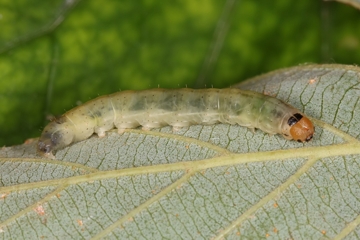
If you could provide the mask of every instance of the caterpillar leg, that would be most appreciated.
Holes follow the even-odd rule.
[[[52,159],[56,159],[54,155],[52,154],[54,153],[49,152],[51,153],[45,153],[41,154],[42,157]]]
[[[177,132],[181,130],[183,127],[175,126],[173,126],[172,130],[173,132]]]
[[[98,137],[100,138],[104,138],[106,136],[106,132],[104,131],[101,131],[97,132]]]
[[[125,131],[127,129],[123,128],[119,128],[118,130],[118,134],[122,135]]]
[[[143,126],[141,129],[144,131],[151,131],[149,130],[154,129],[152,128],[147,126]]]

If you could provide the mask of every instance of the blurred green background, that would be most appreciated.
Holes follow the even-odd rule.
[[[101,95],[127,89],[143,89],[159,87],[167,88],[192,87],[227,87],[253,76],[277,69],[307,63],[333,63],[360,64],[360,11],[352,7],[336,2],[279,0],[275,1],[261,0],[256,1],[244,0],[178,0],[166,1],[144,0],[103,1],[57,0],[47,1],[1,0],[0,8],[0,146],[20,144],[29,138],[38,137],[51,116],[58,116],[80,103]]]

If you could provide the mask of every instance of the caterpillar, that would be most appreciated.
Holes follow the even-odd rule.
[[[284,138],[301,142],[310,141],[314,133],[314,127],[312,123],[305,115],[295,108],[276,98],[258,93],[234,88],[220,89],[191,89],[187,88],[181,89],[162,89],[158,88],[139,91],[123,91],[108,95],[98,97],[72,109],[64,114],[59,118],[52,121],[45,127],[38,141],[37,149],[40,154],[53,157],[52,152],[88,138],[95,133],[100,137],[104,137],[106,131],[116,128],[121,132],[125,129],[141,126],[145,129],[159,128],[168,125],[178,128],[198,124],[208,125],[217,123],[236,124],[253,129],[259,129],[270,134],[281,134]]]

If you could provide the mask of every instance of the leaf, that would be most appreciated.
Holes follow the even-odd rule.
[[[43,159],[36,156],[35,148],[36,140],[24,145],[1,149],[0,225],[1,239],[17,238],[75,238],[162,239],[202,239],[235,239],[239,238],[254,239],[270,237],[278,239],[341,239],[360,238],[360,145],[359,141],[360,117],[360,68],[346,65],[306,65],[280,70],[259,76],[237,86],[273,95],[295,106],[313,118],[316,128],[314,139],[306,144],[284,140],[280,135],[270,136],[260,131],[252,132],[247,128],[222,124],[207,126],[198,125],[175,132],[169,127],[147,131],[132,129],[120,135],[113,131],[104,138],[93,137],[56,152],[57,160]]]

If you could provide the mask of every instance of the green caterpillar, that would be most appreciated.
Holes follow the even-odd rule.
[[[123,91],[108,95],[99,97],[74,108],[48,124],[43,131],[38,143],[38,152],[46,156],[53,157],[52,152],[88,138],[94,133],[101,137],[105,136],[105,132],[116,127],[121,132],[125,129],[141,126],[146,129],[157,128],[169,125],[178,128],[198,124],[213,124],[217,123],[236,124],[254,129],[258,128],[269,134],[281,134],[287,139],[292,139],[302,142],[311,140],[314,133],[314,127],[310,120],[300,111],[276,98],[258,93],[233,88],[223,89],[191,89],[187,88],[170,90],[157,88],[143,91]]]

